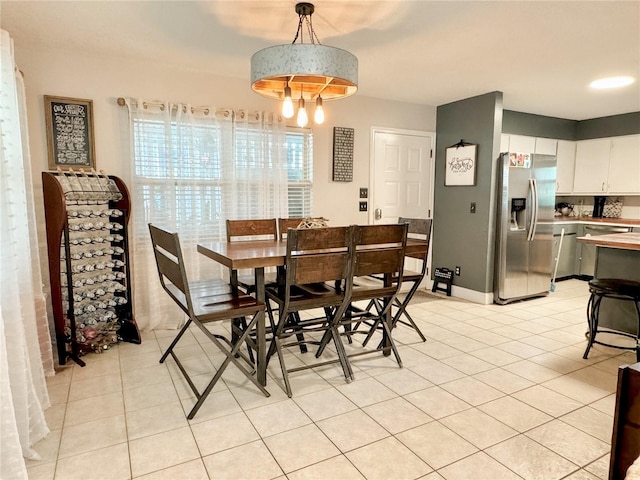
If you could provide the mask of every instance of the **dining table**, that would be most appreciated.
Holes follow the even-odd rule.
[[[287,240],[269,240],[257,240],[222,242],[204,242],[197,245],[197,252],[217,262],[233,271],[244,269],[253,269],[255,278],[255,293],[256,299],[262,302],[266,302],[265,284],[265,268],[272,267],[284,267],[287,253]],[[267,358],[265,314],[263,312],[256,325],[256,369],[257,379],[262,385],[266,385],[267,377]],[[405,256],[419,258],[423,257],[428,246],[427,241],[408,237],[405,252]],[[232,282],[236,280],[237,275],[231,275]],[[232,288],[237,288],[237,284],[232,284]]]

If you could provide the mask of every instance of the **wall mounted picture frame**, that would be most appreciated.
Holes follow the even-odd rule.
[[[336,182],[349,182],[353,181],[353,164],[354,142],[354,128],[342,127],[334,127],[333,132],[333,173],[332,180]]]
[[[78,168],[95,169],[95,148],[92,100],[44,95],[44,100],[49,169],[54,170],[59,168],[64,169]]]
[[[446,148],[445,161],[445,186],[474,186],[476,182],[477,145],[468,143],[461,141],[460,143]]]

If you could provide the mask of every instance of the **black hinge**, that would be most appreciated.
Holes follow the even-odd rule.
[[[433,149],[430,149],[430,158],[433,158]]]

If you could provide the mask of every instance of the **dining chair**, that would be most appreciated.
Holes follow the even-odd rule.
[[[290,217],[288,218],[278,218],[278,227],[279,237],[281,241],[285,240],[287,235],[287,230],[291,228],[295,229],[303,222],[304,218],[302,217],[296,218],[298,217]]]
[[[427,261],[429,249],[432,226],[432,219],[420,219],[416,218],[400,217],[398,223],[408,225],[408,238],[415,238],[426,242],[426,249],[418,256],[413,255],[409,258],[414,258],[419,264],[420,270],[418,271],[403,269],[401,280],[403,284],[411,284],[409,291],[401,297],[400,295],[395,298],[392,308],[397,310],[393,313],[392,328],[396,327],[398,323],[408,326],[414,329],[424,343],[426,338],[417,325],[407,310],[409,304],[422,283],[427,271]],[[372,299],[367,307],[367,311],[374,307],[380,312],[381,306],[379,299]],[[391,281],[398,282],[397,277],[393,277]],[[368,337],[363,344],[366,345],[371,336]]]
[[[353,245],[353,237],[354,227],[327,227],[315,229],[290,229],[287,236],[287,250],[283,275],[279,277],[277,284],[266,286],[267,299],[272,301],[279,307],[277,320],[269,308],[269,314],[272,336],[268,357],[277,354],[282,372],[285,392],[291,398],[292,392],[288,374],[294,372],[329,364],[340,363],[346,379],[350,380],[350,368],[347,364],[346,353],[337,329],[337,319],[341,318],[349,305],[352,279]],[[310,363],[293,368],[287,368],[283,348],[306,344],[319,345],[317,337],[326,335],[327,341],[333,340],[338,358],[323,362]],[[324,315],[311,318],[300,318],[299,312],[322,308]],[[343,288],[337,289],[332,286],[336,282],[343,284]]]
[[[170,354],[196,396],[197,401],[186,417],[192,420],[230,363],[234,364],[265,396],[270,397],[269,393],[257,380],[253,374],[255,368],[253,362],[245,355],[240,352],[240,346],[247,341],[256,350],[256,346],[250,339],[249,334],[265,311],[265,304],[250,296],[234,293],[226,289],[222,289],[218,283],[213,283],[209,288],[202,282],[191,288],[187,276],[180,241],[178,234],[149,223],[149,228],[159,277],[162,287],[187,316],[187,321],[159,360],[162,364]],[[212,343],[224,354],[225,358],[203,391],[199,391],[176,354],[174,349],[192,323],[197,326]],[[250,322],[235,322],[232,329],[238,333],[237,341],[233,342],[223,335],[211,332],[206,326],[211,323],[250,317]],[[241,360],[245,362],[251,370],[247,369]]]
[[[278,239],[277,220],[273,218],[271,219],[226,220],[226,228],[227,242],[256,240],[271,239],[275,241]],[[243,290],[248,293],[255,293],[255,279],[253,275],[245,274],[239,275],[237,271],[230,271],[230,282],[237,285]],[[275,282],[276,278],[275,272],[265,272],[265,282]]]
[[[354,256],[352,286],[350,304],[343,317],[336,323],[345,330],[340,334],[350,340],[355,334],[364,334],[368,339],[379,327],[383,333],[383,340],[377,348],[349,353],[348,358],[382,351],[386,353],[390,349],[401,368],[402,362],[391,334],[392,327],[387,321],[390,310],[400,290],[402,279],[400,274],[403,270],[405,257],[408,227],[406,223],[403,224],[354,226]],[[379,299],[379,309],[373,312],[355,304],[373,300]],[[383,282],[369,282],[365,280],[371,276],[383,276]],[[325,335],[319,349],[320,354],[328,342]],[[353,373],[350,369],[350,374],[353,379]],[[346,365],[351,369],[350,362]]]

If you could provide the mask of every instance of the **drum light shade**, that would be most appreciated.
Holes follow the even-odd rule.
[[[270,98],[286,101],[286,106],[283,110],[283,115],[287,118],[291,117],[289,98],[313,100],[322,108],[322,100],[327,100],[343,98],[356,93],[358,78],[358,60],[354,55],[345,50],[320,44],[312,27],[311,16],[315,7],[309,3],[297,3],[296,8],[299,18],[298,30],[292,44],[272,46],[256,52],[251,58],[251,88],[257,93]],[[311,43],[302,43],[302,26],[305,20]],[[313,117],[324,120],[324,114]],[[295,42],[300,37],[300,43]]]

